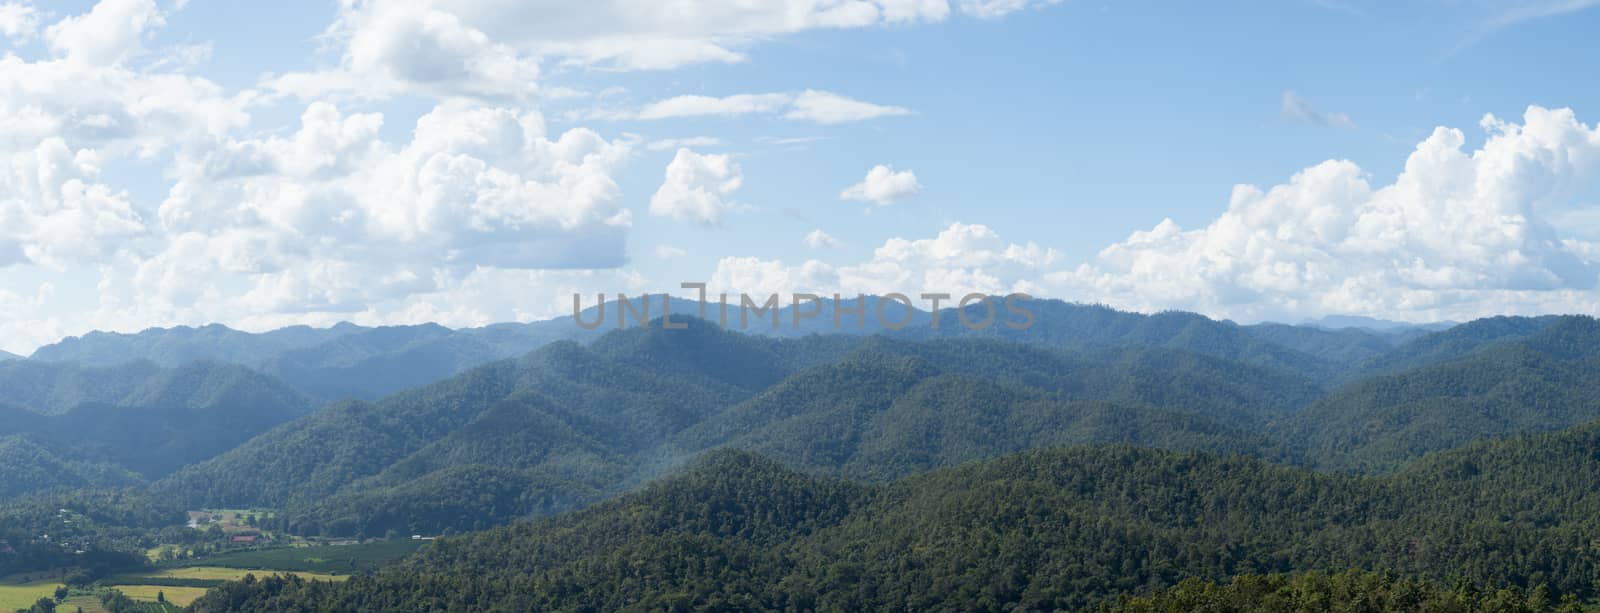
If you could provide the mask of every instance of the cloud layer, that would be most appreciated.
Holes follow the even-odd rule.
[[[1180,309],[1245,320],[1295,321],[1331,314],[1362,314],[1422,321],[1461,320],[1503,313],[1594,312],[1600,309],[1600,241],[1600,227],[1583,227],[1600,203],[1583,201],[1582,194],[1600,180],[1600,129],[1579,122],[1572,110],[1529,107],[1518,124],[1487,115],[1480,124],[1488,139],[1480,149],[1465,151],[1466,134],[1441,126],[1417,146],[1394,183],[1373,186],[1367,173],[1349,161],[1331,160],[1299,171],[1286,183],[1269,187],[1236,186],[1224,212],[1204,227],[1185,231],[1169,219],[1101,250],[1093,260],[1070,266],[1048,247],[1003,241],[991,227],[954,223],[931,239],[890,239],[867,260],[843,266],[814,259],[797,265],[756,258],[724,258],[713,277],[729,289],[761,292],[1016,291],[1145,311]]]

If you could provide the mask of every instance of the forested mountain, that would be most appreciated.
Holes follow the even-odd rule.
[[[1600,494],[1591,485],[1600,479],[1600,423],[1569,431],[1484,443],[1434,456],[1395,476],[1361,478],[1277,466],[1252,459],[1114,446],[1031,452],[929,472],[878,486],[809,476],[741,452],[715,452],[684,473],[584,511],[440,541],[400,568],[341,584],[272,581],[227,585],[197,604],[197,610],[332,609],[593,610],[679,608],[878,610],[1053,610],[1114,603],[1121,594],[1156,592],[1153,600],[1125,602],[1129,610],[1150,610],[1148,603],[1188,602],[1206,590],[1200,583],[1157,593],[1184,580],[1227,581],[1239,575],[1365,569],[1407,578],[1404,582],[1309,575],[1292,580],[1302,588],[1389,598],[1400,588],[1408,598],[1502,602],[1544,611],[1564,595],[1586,600],[1597,595],[1591,578],[1600,570]],[[1285,579],[1244,578],[1231,598],[1264,598],[1259,581],[1280,593]],[[1455,597],[1433,586],[1453,581]]]
[[[38,491],[72,488],[120,487],[136,483],[140,479],[129,471],[105,463],[95,464],[65,460],[25,436],[8,435],[0,437],[0,465],[5,468],[4,478],[0,478],[0,499],[12,498]],[[16,414],[0,408],[0,420],[7,419]]]
[[[159,369],[147,363],[104,368],[82,368],[29,361],[0,365],[0,372],[12,376],[12,383],[30,374],[34,387],[18,385],[12,389],[35,391],[32,398],[56,404],[48,414],[16,407],[0,406],[0,436],[13,441],[10,459],[33,458],[27,463],[0,462],[8,470],[0,476],[0,487],[15,494],[56,485],[116,485],[130,482],[130,472],[157,478],[178,468],[222,453],[277,425],[305,415],[314,408],[309,400],[279,381],[238,366],[214,363],[196,363],[173,369]],[[58,484],[27,477],[26,465],[65,467],[46,471],[59,475]],[[58,407],[72,397],[72,389],[91,395],[65,410]],[[96,381],[104,386],[97,389],[89,386]]]
[[[59,414],[86,403],[123,404],[135,391],[160,374],[163,370],[154,363],[146,361],[129,362],[113,366],[85,366],[43,362],[31,360],[18,360],[0,363],[0,396],[6,403],[38,413],[48,415]]]
[[[323,329],[296,326],[263,333],[240,332],[218,325],[147,330],[137,334],[95,332],[38,349],[32,361],[101,367],[120,366],[132,361],[146,361],[156,366],[174,367],[195,361],[215,361],[243,365],[285,380],[312,397],[327,401],[348,398],[371,399],[430,383],[492,361],[522,355],[552,341],[567,338],[585,338],[595,336],[564,320],[526,324],[501,324],[481,328],[453,330],[434,324],[369,328],[346,323]]]
[[[1537,320],[1494,319],[1477,322],[1422,338],[1407,345],[1443,360],[1447,356],[1465,355],[1455,360],[1362,379],[1309,406],[1286,422],[1282,438],[1305,447],[1307,457],[1317,466],[1345,470],[1386,470],[1431,451],[1451,448],[1482,437],[1534,431],[1555,430],[1600,417],[1600,354],[1600,321],[1577,316]]]
[[[282,517],[294,531],[346,535],[474,529],[530,514],[544,514],[581,506],[625,489],[706,450],[724,446],[756,450],[815,473],[881,479],[1026,449],[1096,442],[1134,442],[1158,447],[1230,451],[1282,458],[1283,449],[1255,432],[1256,427],[1316,398],[1317,387],[1293,375],[1165,349],[1131,349],[1086,356],[992,339],[905,340],[880,337],[819,336],[785,339],[737,334],[695,319],[686,330],[634,329],[612,332],[587,347],[569,342],[555,343],[518,360],[499,362],[446,381],[379,401],[341,403],[275,430],[215,459],[181,471],[161,483],[158,490],[194,506],[287,506]]]
[[[660,295],[630,297],[624,310],[613,295],[603,307],[590,301],[578,321],[600,325],[589,330],[569,316],[540,322],[497,324],[480,328],[450,329],[434,324],[369,328],[346,323],[323,329],[297,326],[261,333],[248,333],[217,325],[152,329],[134,334],[94,332],[40,348],[32,356],[36,361],[106,368],[144,360],[163,368],[204,360],[239,364],[279,377],[319,400],[373,399],[440,380],[493,361],[518,357],[556,340],[589,341],[611,331],[660,318],[666,310]],[[1189,313],[1172,312],[1146,315],[1053,300],[1018,300],[1015,306],[1032,312],[1035,324],[1026,330],[1013,330],[1002,323],[1020,318],[1006,309],[1004,297],[994,297],[995,323],[979,331],[965,328],[958,308],[941,308],[937,329],[932,324],[935,314],[889,301],[883,305],[884,319],[905,328],[891,329],[879,315],[880,297],[845,298],[845,310],[863,305],[865,314],[836,313],[831,295],[815,303],[779,302],[777,311],[742,316],[739,296],[731,297],[725,314],[713,295],[703,314],[708,321],[725,323],[728,329],[756,335],[794,337],[816,334],[872,335],[883,334],[914,339],[949,337],[992,337],[1078,351],[1112,348],[1160,347],[1297,373],[1322,382],[1384,352],[1400,336],[1356,329],[1330,330],[1304,326],[1240,326]],[[702,315],[701,303],[674,297],[666,302],[677,321]],[[965,309],[970,322],[982,321],[989,314],[977,303]]]
[[[1318,381],[1334,377],[1348,366],[1337,359],[1366,354],[1360,348],[1373,340],[1363,333],[1353,334],[1306,328],[1296,335],[1263,333],[1226,321],[1216,321],[1194,313],[1171,311],[1149,315],[1119,311],[1106,306],[1071,303],[1054,300],[1019,301],[1017,305],[1033,312],[1034,324],[1024,329],[1015,329],[999,323],[975,331],[959,324],[959,309],[946,309],[941,315],[943,326],[909,326],[895,334],[915,338],[946,336],[984,336],[1074,350],[1135,347],[1161,347],[1298,374]],[[974,303],[965,309],[967,321],[980,322],[988,316],[987,308]],[[1004,298],[996,298],[995,303],[1004,304]],[[999,306],[1000,318],[1007,318]]]
[[[78,337],[70,337],[38,349],[31,356],[33,360],[79,364],[89,366],[107,366],[142,360],[169,367],[202,360],[211,360],[256,366],[284,351],[316,345],[341,336],[357,332],[364,328],[346,324],[326,329],[294,326],[262,333],[252,333],[235,330],[219,324],[200,327],[153,328],[134,334],[95,331]]]
[[[1477,320],[1412,339],[1400,344],[1390,351],[1375,355],[1349,373],[1350,378],[1388,373],[1461,359],[1494,343],[1525,338],[1553,325],[1573,318],[1560,316],[1533,317],[1494,317]]]
[[[668,336],[673,344],[651,351],[648,342],[597,345],[594,349],[567,342],[553,344],[523,358],[482,366],[461,376],[372,403],[356,401],[335,405],[268,433],[223,456],[174,475],[162,487],[179,499],[211,504],[272,505],[322,503],[340,489],[359,480],[375,487],[410,480],[449,466],[477,465],[523,469],[551,468],[542,461],[582,462],[550,451],[557,444],[627,453],[752,393],[784,374],[772,347],[793,347],[800,352],[816,342],[774,340],[722,332],[702,324],[691,331],[633,330],[617,333],[624,336]],[[627,472],[622,465],[600,461],[597,466],[583,466],[585,475]],[[658,365],[674,358],[683,363],[663,369]],[[511,447],[526,451],[523,455],[501,455]],[[696,365],[693,356],[716,361]],[[500,435],[484,439],[474,435],[480,432]]]
[[[1240,575],[1225,583],[1210,582],[1192,578],[1148,596],[1132,597],[1099,609],[1103,613],[1185,613],[1195,611],[1218,613],[1248,613],[1260,611],[1327,611],[1331,613],[1384,613],[1493,611],[1507,613],[1581,613],[1587,609],[1571,594],[1559,597],[1544,585],[1528,590],[1515,586],[1489,589],[1469,581],[1445,582],[1401,578],[1379,573],[1352,570],[1336,573],[1316,571],[1298,574]]]

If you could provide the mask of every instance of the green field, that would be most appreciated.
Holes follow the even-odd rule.
[[[13,611],[17,609],[26,609],[30,607],[42,597],[53,597],[53,592],[63,584],[52,581],[23,582],[0,581],[0,611]]]
[[[85,613],[109,613],[102,605],[99,598],[94,595],[85,594],[74,596],[69,598],[57,608],[57,612],[72,613],[80,609]]]
[[[184,567],[163,569],[156,571],[124,574],[108,579],[103,583],[113,586],[135,586],[209,589],[227,581],[238,581],[249,575],[260,577],[275,575],[294,575],[307,580],[328,581],[344,581],[349,576],[323,573],[285,571],[272,569],[255,569],[212,567]]]
[[[72,613],[81,608],[84,613],[109,613],[102,605],[98,596],[86,594],[70,597],[57,608],[58,613]],[[150,601],[141,601],[139,603],[141,613],[177,613],[182,609],[174,604],[160,604]],[[168,596],[172,598],[172,592],[167,592]],[[151,592],[153,601],[155,592]],[[134,597],[130,594],[130,598]]]
[[[289,547],[236,552],[189,561],[169,568],[183,568],[206,567],[253,570],[258,574],[275,572],[316,573],[326,575],[346,575],[378,569],[393,564],[425,545],[426,541],[392,540],[356,545]]]
[[[130,598],[145,603],[155,604],[158,594],[164,594],[167,602],[181,607],[186,606],[205,594],[206,588],[133,585],[131,586],[114,586],[116,590],[120,591]]]

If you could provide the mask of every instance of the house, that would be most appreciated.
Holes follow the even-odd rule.
[[[234,544],[245,544],[243,545],[255,544],[258,538],[257,536],[235,536],[230,540]]]

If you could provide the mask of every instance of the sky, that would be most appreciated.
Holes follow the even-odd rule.
[[[207,0],[0,1],[0,349],[20,353],[86,331],[220,323],[247,330],[336,323],[480,325],[566,315],[574,294],[679,292],[683,282],[709,282],[713,291],[792,294],[1017,292],[1141,311],[1180,309],[1245,322],[1359,315],[1406,321],[1464,320],[1496,314],[1593,313],[1600,309],[1600,80],[1594,79],[1600,0],[1179,2],[1044,0],[743,0],[657,1],[357,0],[242,3]]]

